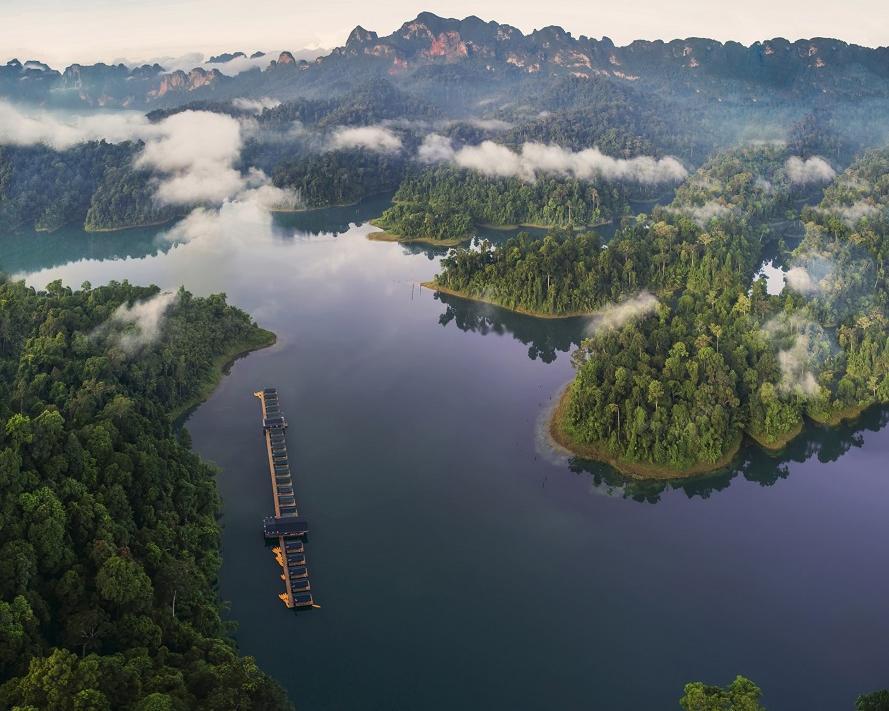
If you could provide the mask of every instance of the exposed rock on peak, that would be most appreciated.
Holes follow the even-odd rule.
[[[224,75],[217,69],[208,70],[198,67],[187,73],[179,70],[163,75],[157,88],[149,93],[150,96],[158,98],[173,92],[191,92],[219,81]]]
[[[346,42],[346,47],[349,48],[359,45],[363,45],[375,42],[378,40],[378,34],[372,31],[368,31],[359,25],[354,28],[349,35]]]
[[[467,45],[463,42],[459,32],[451,31],[441,33],[436,37],[432,38],[429,49],[425,50],[424,55],[430,57],[443,57],[449,60],[456,60],[468,56],[469,52]]]
[[[279,56],[276,62],[279,66],[280,65],[296,64],[296,61],[292,53],[288,51],[282,51]]]

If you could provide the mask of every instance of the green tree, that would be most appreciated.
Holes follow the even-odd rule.
[[[140,565],[135,561],[116,555],[107,559],[98,572],[96,579],[97,590],[103,598],[122,606],[130,606],[143,607],[149,605],[152,594],[152,583]]]
[[[680,704],[685,711],[764,711],[764,707],[760,703],[761,691],[759,687],[747,678],[739,675],[726,687],[708,685],[701,682],[693,682],[686,685]]]
[[[876,691],[858,696],[855,707],[856,711],[889,711],[889,689],[885,689]]]

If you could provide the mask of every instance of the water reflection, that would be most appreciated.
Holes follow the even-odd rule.
[[[864,443],[863,432],[879,432],[889,421],[889,408],[876,406],[869,409],[853,422],[847,422],[835,427],[823,427],[809,423],[802,433],[779,453],[770,453],[750,442],[746,443],[735,463],[729,469],[709,475],[664,481],[629,479],[606,464],[574,457],[567,462],[572,472],[589,476],[592,488],[598,493],[651,504],[659,502],[668,492],[675,491],[684,493],[686,497],[706,499],[728,488],[737,476],[765,487],[773,486],[790,475],[790,462],[803,464],[813,459],[822,464],[834,462],[853,448],[861,448]]]
[[[300,212],[279,212],[274,215],[275,235],[291,239],[296,232],[313,236],[326,235],[337,236],[346,232],[352,225],[359,225],[377,217],[392,205],[390,193],[370,197],[352,205],[313,209]]]
[[[436,292],[435,297],[445,306],[445,310],[439,317],[439,323],[445,327],[452,323],[462,331],[483,334],[511,335],[515,339],[528,346],[528,357],[532,360],[539,359],[545,363],[550,363],[556,360],[558,352],[566,353],[578,346],[582,337],[585,320],[581,318],[553,319],[536,319],[491,305]]]
[[[100,261],[147,257],[166,252],[173,245],[157,238],[159,227],[150,227],[112,232],[91,233],[79,228],[68,226],[50,233],[42,232],[30,232],[0,236],[0,271],[12,274],[25,273],[59,266],[84,259]]]

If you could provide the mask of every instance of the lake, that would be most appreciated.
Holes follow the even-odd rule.
[[[441,300],[417,285],[435,275],[443,251],[367,241],[368,223],[386,203],[383,198],[359,206],[260,219],[239,216],[212,238],[171,245],[156,236],[164,230],[89,236],[75,232],[0,239],[0,266],[39,287],[57,278],[73,286],[117,279],[207,293],[222,291],[280,337],[276,346],[239,360],[214,394],[186,421],[197,451],[220,466],[219,486],[224,505],[223,566],[220,585],[241,648],[284,685],[300,709],[675,709],[685,681],[700,679],[724,685],[740,672],[762,685],[768,709],[850,709],[858,693],[889,685],[889,518],[888,411],[871,409],[857,423],[832,430],[811,428],[778,458],[748,447],[729,472],[667,484],[626,481],[604,466],[572,460],[550,449],[542,427],[552,400],[573,375],[569,357],[582,331],[582,320],[540,321],[452,298]],[[294,613],[279,603],[280,571],[262,538],[261,521],[273,508],[254,389],[276,385],[290,425],[288,436],[297,500],[312,529],[305,549],[318,610]]]

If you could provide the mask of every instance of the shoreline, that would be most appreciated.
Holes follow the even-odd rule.
[[[739,436],[728,452],[714,464],[702,463],[679,471],[669,466],[628,461],[613,456],[595,445],[576,442],[563,426],[564,413],[572,380],[561,389],[556,405],[551,410],[546,430],[552,445],[574,456],[599,462],[612,467],[622,475],[636,480],[672,480],[690,478],[716,473],[727,468],[745,447],[744,434],[748,436],[752,444],[759,447],[768,455],[777,455],[807,429],[806,419],[814,426],[829,429],[857,419],[873,406],[881,403],[853,406],[838,413],[828,421],[820,421],[805,415],[799,424],[773,443],[765,442],[748,431]]]
[[[414,237],[405,237],[383,230],[366,234],[367,239],[372,241],[387,242],[394,242],[402,244],[422,244],[430,246],[447,247],[455,247],[465,243],[471,241],[472,236],[467,236],[442,240],[437,240],[432,238]],[[373,221],[369,221],[376,227],[378,227]]]
[[[629,461],[618,458],[604,452],[594,445],[576,442],[563,427],[563,413],[566,406],[571,383],[569,382],[562,390],[550,416],[547,431],[552,441],[560,448],[580,458],[594,460],[608,465],[627,477],[639,480],[673,480],[713,474],[725,469],[733,462],[741,450],[744,437],[739,435],[727,453],[714,463],[702,463],[680,470],[668,466]]]
[[[392,194],[395,188],[393,188],[372,193],[350,202],[344,203],[336,203],[318,206],[295,208],[266,208],[270,213],[291,214],[299,214],[325,210],[335,208],[354,207],[359,205],[363,202],[371,199],[387,195]]]
[[[878,400],[864,405],[858,404],[846,408],[835,413],[825,419],[820,419],[808,414],[803,415],[817,426],[830,428],[838,426],[848,421],[853,421],[862,415],[866,410],[875,405],[880,404]]]
[[[229,349],[215,358],[210,372],[207,379],[202,383],[194,395],[168,413],[175,429],[179,429],[192,411],[210,397],[235,362],[251,353],[274,345],[277,341],[277,335],[270,331],[258,327],[258,332],[255,340],[246,340],[237,342]]]
[[[745,432],[754,442],[768,453],[773,454],[780,452],[805,430],[805,419],[803,418],[794,428],[783,434],[773,442],[769,442],[746,429]]]
[[[434,291],[439,292],[470,301],[488,304],[515,313],[535,318],[553,320],[579,318],[592,316],[594,312],[579,311],[560,314],[556,314],[541,312],[537,312],[519,307],[510,307],[489,299],[474,296],[439,285],[435,280],[425,281],[420,283],[421,286]]]
[[[175,216],[164,220],[136,225],[128,225],[116,227],[88,228],[84,225],[83,232],[90,234],[99,234],[121,232],[139,229],[144,229],[166,225],[175,222],[184,216]]]

